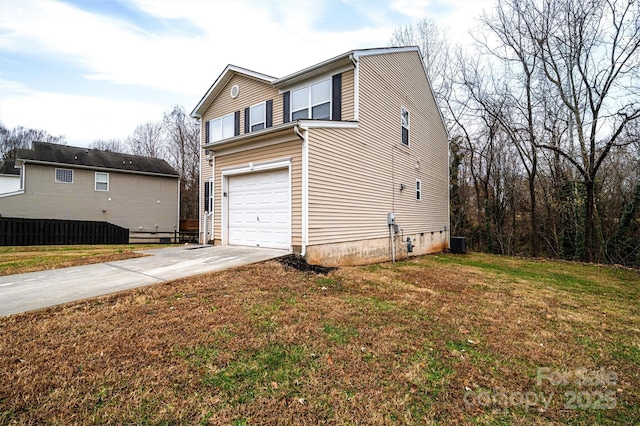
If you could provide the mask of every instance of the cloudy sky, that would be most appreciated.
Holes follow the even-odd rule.
[[[455,39],[463,42],[483,10],[491,7],[495,0],[233,0],[0,0],[0,120],[8,129],[19,125],[46,130],[53,135],[64,135],[69,145],[85,146],[97,139],[126,138],[139,123],[160,120],[164,111],[177,104],[190,111],[228,63],[276,77],[280,77],[353,49],[387,46],[393,30],[427,17],[436,20]]]

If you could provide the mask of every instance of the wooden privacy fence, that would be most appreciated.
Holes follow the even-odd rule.
[[[0,246],[48,245],[77,244],[127,244],[129,240],[129,230],[107,222],[41,219],[29,219],[0,217]]]

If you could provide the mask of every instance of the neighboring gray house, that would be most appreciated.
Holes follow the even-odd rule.
[[[21,187],[20,169],[15,166],[15,160],[7,160],[5,161],[0,161],[0,194],[6,194],[19,191]]]
[[[277,78],[231,65],[227,66],[190,114],[202,122],[200,239],[224,245],[242,245],[288,249],[305,256],[308,262],[333,265],[362,264],[439,251],[449,247],[449,200],[448,135],[430,86],[419,49],[414,47],[353,50],[281,78]]]
[[[173,232],[179,226],[179,175],[168,163],[160,159],[34,141],[32,149],[17,150],[14,168],[8,160],[1,166],[2,177],[0,189],[0,216],[22,218],[57,219],[103,221],[127,228],[132,232]],[[131,241],[135,240],[136,234],[131,234]],[[19,185],[16,190],[15,183],[16,179]],[[8,179],[15,179],[9,185]]]

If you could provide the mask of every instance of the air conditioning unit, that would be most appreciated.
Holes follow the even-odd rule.
[[[466,238],[464,237],[456,236],[452,236],[450,239],[450,252],[456,254],[467,254],[466,245]]]

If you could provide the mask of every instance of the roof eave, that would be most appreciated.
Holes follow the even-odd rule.
[[[222,89],[235,74],[241,74],[271,84],[276,78],[271,76],[229,64],[225,68],[198,103],[189,116],[199,119],[202,118],[202,115],[214,99],[218,96]]]
[[[299,124],[297,121],[290,122],[271,127],[257,132],[248,133],[223,140],[201,145],[205,149],[215,150],[229,147],[245,143],[249,141],[256,141],[268,138],[278,133],[284,133],[291,130]]]
[[[88,165],[46,161],[23,158],[19,160],[22,164],[32,164],[52,166],[57,166],[89,170],[96,170],[132,174],[163,177],[179,178],[181,176],[176,172],[175,174],[169,173],[160,173],[134,170],[120,169],[109,167],[96,166]]]

